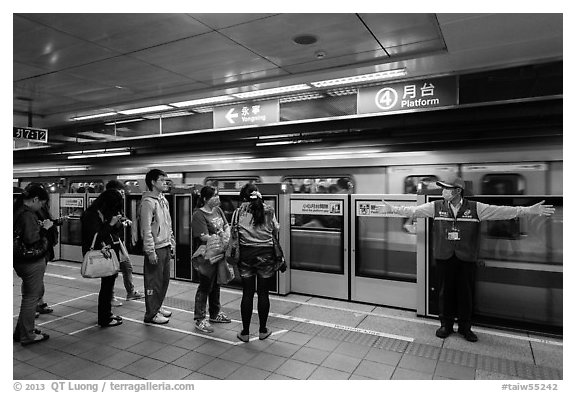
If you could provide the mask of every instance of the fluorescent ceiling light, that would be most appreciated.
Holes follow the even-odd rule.
[[[118,114],[115,112],[109,112],[107,113],[106,113],[91,115],[76,117],[71,118],[70,120],[74,121],[90,119],[96,118],[110,116]]]
[[[352,151],[337,151],[329,152],[331,151],[320,152],[308,153],[305,155],[310,156],[329,156],[342,155],[346,155],[351,154],[349,155],[368,154],[376,154],[381,152],[381,150],[364,150],[354,151],[350,150]]]
[[[195,114],[189,111],[176,111],[178,112],[158,113],[160,114],[145,115],[144,117],[149,120],[153,120],[161,118],[164,119],[176,117],[189,116]]]
[[[159,105],[155,106],[146,107],[130,109],[128,110],[118,111],[118,113],[126,115],[138,114],[142,113],[151,112],[174,109],[172,106],[166,105]]]
[[[68,156],[67,158],[70,159],[94,158],[103,157],[118,156],[131,155],[130,151],[124,151],[126,152],[107,153],[89,154],[85,154]]]
[[[236,97],[241,98],[251,98],[263,96],[289,92],[306,90],[312,88],[306,84],[297,84],[299,85],[294,85],[275,88],[260,90],[251,91],[251,92],[238,93],[232,94]]]
[[[354,83],[360,83],[379,80],[398,77],[404,76],[408,73],[405,68],[397,69],[373,73],[360,75],[349,77],[334,79],[312,82],[310,83],[315,87],[323,87],[340,85]]]
[[[324,95],[316,92],[312,92],[310,93],[303,93],[295,95],[280,98],[279,102],[282,103],[293,102],[309,100],[324,98]]]
[[[119,121],[115,121],[106,123],[104,124],[108,126],[110,125],[125,124],[123,123],[137,122],[145,120],[146,119],[140,118],[136,118],[138,119],[132,119]]]
[[[198,105],[208,104],[222,102],[229,101],[234,99],[234,97],[227,95],[223,96],[218,96],[199,99],[179,102],[168,104],[177,107],[184,107]]]

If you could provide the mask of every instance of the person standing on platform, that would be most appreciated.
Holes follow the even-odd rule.
[[[170,274],[170,259],[175,250],[175,242],[168,202],[162,193],[167,191],[166,173],[158,169],[152,169],[146,174],[145,181],[149,190],[143,194],[140,210],[140,226],[143,240],[144,262],[144,285],[146,310],[143,322],[158,324],[168,323],[172,312],[162,307],[169,286]]]
[[[136,290],[133,283],[133,275],[132,277],[133,267],[131,262],[129,259],[120,261],[120,268],[123,278],[123,283],[127,293],[126,298],[127,301],[140,299],[144,297],[144,294]],[[109,180],[105,186],[106,190],[112,189],[120,192],[124,198],[125,193],[125,187],[119,180]],[[112,305],[114,307],[122,306],[122,302],[114,296],[114,292],[113,290]],[[126,220],[122,223],[126,226],[132,224],[130,220]],[[120,226],[119,231],[122,229]]]
[[[454,332],[453,327],[455,316],[458,320],[458,332],[468,341],[475,342],[479,339],[471,329],[471,320],[473,309],[473,292],[475,281],[475,269],[480,246],[480,222],[490,220],[506,220],[529,215],[551,216],[555,211],[553,205],[545,205],[543,201],[528,207],[497,206],[469,200],[462,197],[466,185],[459,176],[447,181],[439,181],[435,183],[442,188],[443,199],[416,206],[393,206],[384,201],[383,213],[392,213],[411,218],[433,218],[434,253],[439,279],[439,316],[441,325],[436,332],[437,337],[444,339]]]

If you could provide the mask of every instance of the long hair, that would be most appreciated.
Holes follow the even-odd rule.
[[[256,185],[252,183],[248,183],[242,187],[240,192],[240,196],[242,200],[250,203],[249,210],[252,214],[253,218],[253,225],[258,226],[262,226],[265,222],[265,210],[263,201],[259,193],[258,189]]]
[[[203,207],[206,203],[206,202],[217,194],[217,188],[213,186],[208,185],[203,187],[202,188],[200,192],[200,196],[197,202],[197,208],[199,208]]]
[[[121,193],[117,190],[110,189],[106,190],[99,195],[88,208],[87,210],[94,211],[99,210],[107,221],[115,215],[121,213],[123,205],[122,202],[123,201]]]
[[[29,183],[25,188],[21,194],[20,194],[15,202],[13,207],[14,211],[18,210],[19,208],[23,206],[25,200],[30,200],[36,197],[42,201],[49,201],[49,194],[41,184],[37,183]]]

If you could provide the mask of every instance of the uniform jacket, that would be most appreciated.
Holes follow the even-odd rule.
[[[449,259],[455,254],[457,258],[463,261],[475,262],[478,257],[480,237],[479,235],[480,223],[477,211],[477,203],[466,199],[462,199],[462,204],[456,218],[449,202],[442,200],[434,201],[434,258],[444,260]],[[448,233],[457,231],[460,240],[448,240]]]

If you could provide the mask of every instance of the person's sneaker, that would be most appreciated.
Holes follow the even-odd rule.
[[[452,327],[442,326],[440,328],[436,330],[436,336],[443,339],[447,338],[449,335],[453,333],[453,329]]]
[[[269,337],[271,334],[272,333],[270,329],[266,329],[266,332],[259,332],[259,340],[263,340]]]
[[[144,294],[135,290],[131,293],[126,296],[126,300],[128,301],[132,300],[136,300],[144,298]]]
[[[119,307],[123,305],[123,303],[116,298],[113,298],[111,302],[111,306],[114,307]]]
[[[47,303],[42,303],[44,304],[37,305],[36,311],[41,314],[48,314],[53,312],[54,311],[53,309],[49,307]]]
[[[37,310],[35,313],[35,318],[37,318],[41,315],[40,314]]]
[[[164,316],[164,317],[169,318],[172,314],[172,312],[164,308],[160,308],[158,312]]]
[[[468,341],[471,342],[477,342],[478,340],[478,338],[476,334],[469,329],[467,330],[461,331],[459,328],[458,333],[461,335]]]
[[[214,318],[210,317],[210,322],[217,323],[230,323],[231,321],[232,320],[228,317],[222,312],[221,312]]]
[[[203,320],[196,320],[195,323],[195,329],[205,333],[210,333],[214,332],[214,329],[206,319],[201,319]]]
[[[154,324],[165,324],[169,322],[169,319],[165,317],[160,313],[157,313],[154,317],[150,322]]]

